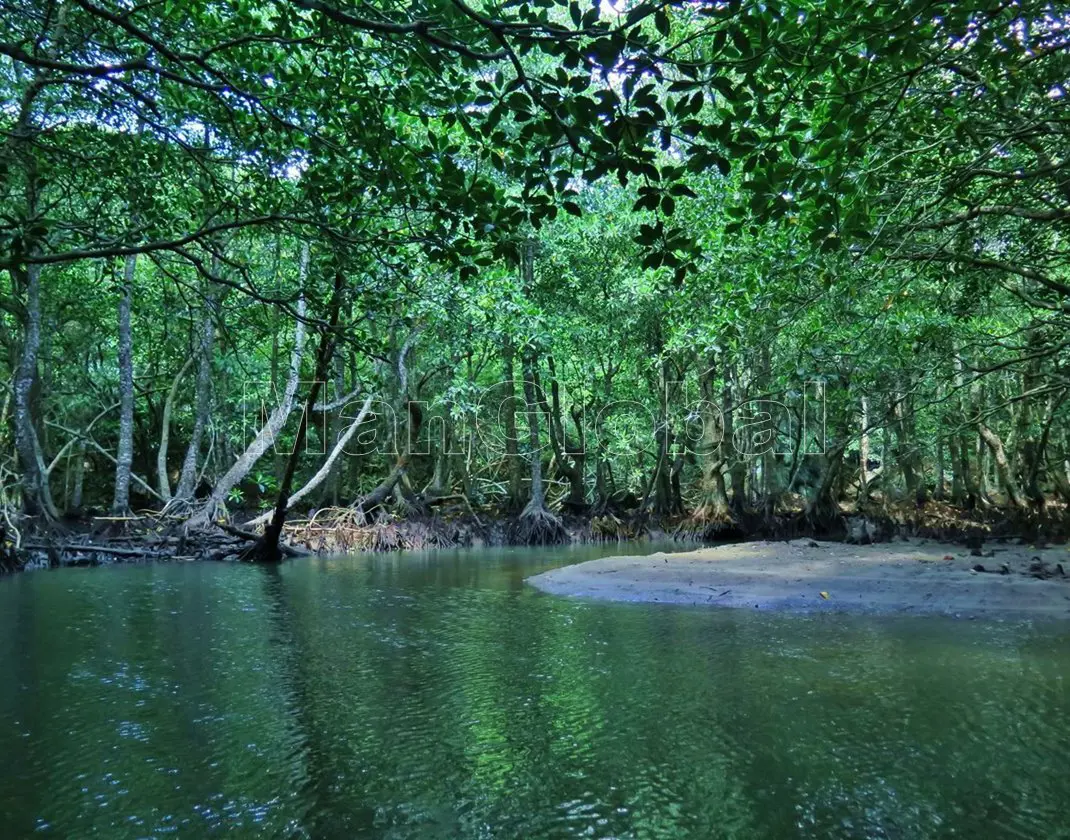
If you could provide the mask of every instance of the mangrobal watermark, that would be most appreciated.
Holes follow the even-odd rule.
[[[688,383],[670,383],[661,405],[626,399],[605,401],[557,399],[569,406],[561,409],[560,425],[570,455],[596,455],[602,459],[638,455],[664,440],[672,451],[704,456],[729,446],[738,457],[757,457],[768,454],[820,455],[826,453],[826,383],[812,379],[789,391],[783,400],[760,398],[739,401],[729,409],[688,393]],[[452,405],[448,424],[440,400],[400,400],[381,394],[339,395],[314,407],[307,418],[306,453],[325,455],[341,443],[341,454],[354,457],[398,454],[403,445],[410,454],[470,455],[475,448],[493,458],[513,452],[532,453],[528,420],[536,417],[542,432],[537,451],[552,450],[547,427],[553,413],[551,398],[536,384],[517,380],[484,387],[463,406]],[[287,409],[284,396],[269,382],[249,382],[244,385],[242,401],[244,446],[265,433],[275,454],[290,455],[303,404]],[[532,405],[525,402],[525,386],[538,396]],[[315,383],[300,382],[299,393]],[[321,392],[327,392],[330,383],[321,383]],[[360,421],[348,436],[345,431]]]

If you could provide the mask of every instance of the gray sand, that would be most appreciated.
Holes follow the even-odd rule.
[[[553,594],[614,601],[654,602],[807,612],[825,611],[876,614],[942,614],[966,617],[1019,618],[1070,618],[1070,550],[1063,545],[1040,550],[1027,545],[985,545],[985,556],[973,557],[961,546],[917,540],[863,546],[805,540],[786,542],[753,542],[674,553],[604,558],[553,570],[527,579],[538,589]],[[1029,572],[1038,568],[1034,558],[1039,558],[1049,579],[1038,579]],[[997,573],[971,571],[976,563]],[[1068,571],[1065,577],[1056,570],[1057,563]],[[1005,564],[1010,573],[998,573]]]

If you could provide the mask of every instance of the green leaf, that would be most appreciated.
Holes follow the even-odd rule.
[[[655,14],[654,17],[655,26],[659,33],[664,37],[668,37],[670,33],[670,19],[664,8],[660,8]]]

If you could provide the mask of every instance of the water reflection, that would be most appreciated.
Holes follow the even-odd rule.
[[[330,838],[665,837],[1057,837],[1070,831],[1063,807],[1070,793],[1069,634],[1065,627],[758,614],[749,612],[575,602],[542,595],[522,586],[524,576],[599,553],[591,548],[566,552],[510,550],[314,560],[271,569],[210,565],[146,566],[27,574],[0,582],[0,823],[4,835],[142,837],[158,833]]]

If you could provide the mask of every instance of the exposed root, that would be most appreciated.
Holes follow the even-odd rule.
[[[414,519],[404,519],[385,517],[376,521],[369,518],[359,507],[322,509],[308,520],[288,522],[283,531],[290,539],[320,553],[343,553],[357,551],[383,552],[464,546],[473,544],[473,530],[480,531],[479,524],[472,528],[434,516]]]
[[[589,542],[606,542],[634,540],[645,536],[648,531],[647,525],[639,519],[622,519],[609,512],[599,516],[592,517],[589,524]]]
[[[210,499],[198,508],[195,504],[191,509],[191,513],[187,523],[194,528],[203,528],[215,523],[229,521],[230,516],[224,503],[215,503]]]
[[[175,497],[168,501],[159,513],[160,517],[170,517],[186,519],[190,517],[195,509],[195,504],[192,499],[180,498]]]
[[[678,524],[619,511],[590,518],[554,516],[547,507],[529,508],[511,521],[457,506],[420,519],[399,519],[380,508],[368,514],[359,507],[322,508],[306,519],[286,522],[279,545],[283,555],[295,557],[311,553],[340,554],[362,551],[393,551],[492,545],[549,545],[571,542],[610,542],[661,536],[663,527],[677,540],[715,542],[762,537],[776,539],[816,536],[814,526],[801,503],[795,510],[770,518],[766,510],[745,510],[738,515],[709,504]],[[0,517],[0,574],[28,569],[78,565],[198,560],[263,562],[261,531],[217,521],[199,528],[156,513],[125,517],[102,516],[41,526],[20,522],[26,533],[20,534]],[[871,501],[859,508],[838,504],[831,524],[839,530],[835,537],[858,543],[880,542],[900,537],[915,537],[965,543],[975,556],[988,556],[984,549],[989,542],[1012,540],[1034,545],[1065,541],[1070,534],[1070,509],[1058,500],[1049,501],[1044,510],[966,510],[935,500],[920,509],[912,502]]]
[[[713,542],[739,538],[742,534],[739,524],[729,510],[709,505],[705,505],[696,509],[691,516],[680,523],[673,533],[673,540],[695,542]]]
[[[368,528],[363,536],[363,549],[375,551],[423,550],[433,548],[449,548],[470,544],[470,538],[460,529],[437,519],[411,521],[378,523]]]
[[[396,494],[393,512],[396,517],[400,519],[406,519],[419,520],[430,515],[430,508],[423,500],[418,497],[401,494]]]
[[[374,526],[369,530],[368,539],[372,550],[382,552],[389,552],[401,550],[405,546],[398,526],[392,522],[387,524]]]
[[[509,543],[516,545],[554,545],[570,542],[570,537],[561,520],[543,507],[529,504],[509,527]]]

